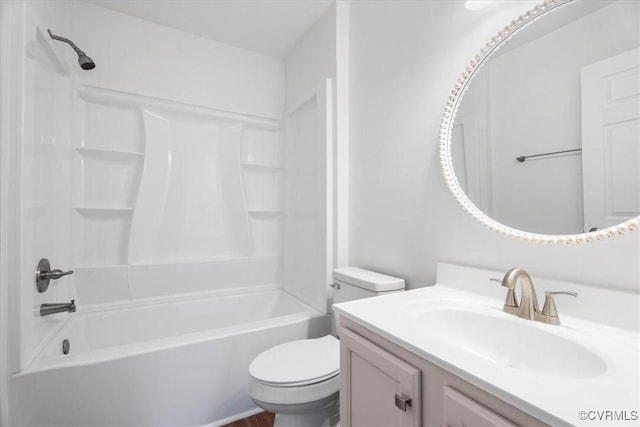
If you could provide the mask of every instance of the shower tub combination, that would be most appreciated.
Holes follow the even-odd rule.
[[[218,426],[258,411],[248,395],[249,364],[260,352],[286,341],[323,336],[331,330],[326,309],[332,232],[328,204],[334,198],[328,178],[332,163],[333,88],[327,79],[301,104],[285,112],[285,68],[282,59],[240,49],[81,2],[17,2],[11,13],[22,48],[6,50],[18,66],[23,121],[16,125],[15,135],[25,135],[12,158],[19,160],[15,182],[17,200],[16,235],[20,273],[11,285],[19,303],[10,329],[11,357],[8,400],[9,424],[18,426],[93,425],[116,426]],[[74,276],[61,280],[44,295],[33,291],[32,267],[44,254],[58,267],[75,270]],[[74,297],[79,311],[39,316],[40,304],[67,302]],[[73,48],[82,69],[97,68],[88,74],[78,69],[65,42]],[[117,64],[137,52],[135,60],[122,67]],[[75,45],[75,40],[93,56],[95,63]],[[73,42],[60,35],[73,35]]]
[[[131,307],[73,315],[47,344],[26,370],[11,378],[11,420],[13,425],[81,425],[138,426],[147,425],[188,426],[221,425],[259,411],[248,396],[248,367],[252,359],[267,348],[293,339],[312,338],[324,335],[330,329],[330,317],[313,309],[276,287],[260,287],[254,290],[205,296],[191,296],[165,303],[141,304]],[[64,354],[63,343],[67,339],[69,344],[68,354]]]

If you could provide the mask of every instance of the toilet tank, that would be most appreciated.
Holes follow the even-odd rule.
[[[333,269],[333,303],[335,304],[365,298],[388,294],[403,291],[405,290],[405,280],[399,278],[355,267],[345,267]],[[334,313],[334,318],[335,332],[339,331],[339,316]]]

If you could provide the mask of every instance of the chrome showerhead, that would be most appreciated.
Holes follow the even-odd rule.
[[[49,30],[47,30],[49,34],[52,39],[64,42],[70,45],[74,50],[78,56],[78,62],[80,66],[83,70],[90,70],[95,68],[95,62],[89,57],[81,50],[70,40],[66,38],[55,35]]]
[[[95,64],[93,60],[89,57],[82,53],[83,54],[79,54],[79,58],[78,61],[81,68],[85,70],[90,70],[94,68],[95,68]]]

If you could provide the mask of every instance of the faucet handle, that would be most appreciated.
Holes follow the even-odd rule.
[[[579,296],[576,292],[568,291],[545,291],[545,299],[542,311],[539,320],[543,322],[555,325],[559,325],[560,323],[559,317],[557,309],[554,298],[554,295],[569,295],[575,297]]]
[[[546,291],[545,293],[545,297],[550,296],[561,294],[565,294],[575,297],[579,296],[577,292],[569,291]]]
[[[516,314],[518,310],[519,306],[515,293],[515,289],[513,286],[509,286],[502,280],[498,278],[493,277],[488,280],[500,283],[503,286],[508,287],[508,291],[504,301],[503,311],[512,314]]]

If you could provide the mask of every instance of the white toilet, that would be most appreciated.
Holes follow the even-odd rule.
[[[332,427],[339,424],[339,393],[340,348],[338,339],[330,334],[321,338],[292,341],[274,347],[263,352],[254,359],[250,366],[250,380],[249,393],[254,402],[263,409],[276,413],[275,427]],[[402,291],[405,287],[405,281],[401,279],[354,267],[346,267],[333,270],[334,285],[333,302],[337,303]],[[334,316],[335,330],[338,331],[338,316]]]

